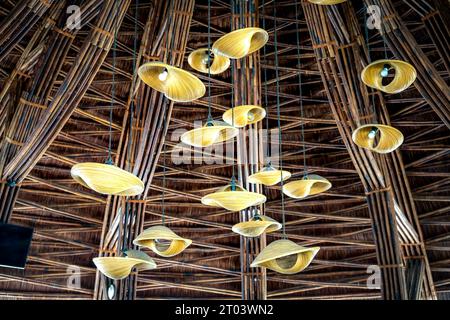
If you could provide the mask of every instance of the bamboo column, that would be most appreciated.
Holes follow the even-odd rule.
[[[64,19],[60,19],[66,1],[61,1],[51,9],[49,15],[43,22],[27,46],[10,76],[7,80],[4,87],[0,93],[0,125],[2,126],[0,144],[0,177],[2,177],[0,185],[0,209],[1,221],[8,222],[16,200],[21,181],[25,175],[14,177],[5,173],[5,169],[19,152],[23,150],[27,141],[35,135],[35,131],[40,121],[49,111],[48,105],[51,98],[50,94],[55,85],[58,76],[78,30],[77,28],[71,29],[67,28]],[[42,53],[37,62],[39,69],[33,77],[24,75],[31,80],[24,83],[18,94],[17,100],[11,101],[11,94],[10,89],[15,81],[23,81],[15,78],[21,74],[20,70],[26,65],[30,63],[30,59],[36,58],[30,54],[41,47]],[[83,25],[88,23],[94,16],[99,5],[98,1],[90,0],[81,7]]]
[[[261,186],[252,184],[247,181],[248,176],[260,170],[265,161],[263,152],[262,139],[262,121],[240,129],[237,140],[238,181],[249,191],[261,193]],[[260,57],[258,51],[240,60],[231,60],[233,73],[232,76],[232,82],[234,94],[233,106],[248,105],[261,105]],[[250,268],[250,264],[260,251],[266,244],[266,240],[265,233],[258,238],[252,238],[240,237],[241,249],[241,275],[242,299],[249,300],[263,300],[267,299],[267,284],[266,271],[262,270],[258,273],[255,268]],[[259,25],[257,9],[258,9],[258,1],[249,1],[235,0],[234,3],[232,17],[232,30],[247,27],[256,27]],[[247,209],[240,212],[240,222],[247,221],[252,218],[253,213]],[[264,206],[259,206],[260,214],[264,216]]]
[[[133,248],[132,240],[143,230],[145,218],[145,200],[155,172],[168,128],[173,105],[169,100],[137,79],[137,71],[133,75],[137,80],[135,90],[131,90],[128,103],[129,107],[124,117],[122,133],[117,153],[116,164],[125,169],[131,171],[142,179],[145,185],[145,190],[142,195],[125,199],[117,197],[110,197],[106,208],[99,254],[105,256],[120,252],[126,248]],[[169,64],[182,67],[188,35],[194,8],[194,0],[173,0],[171,1],[156,1],[150,11],[141,42],[136,67],[145,62],[153,60],[165,61]],[[136,299],[136,292],[137,274],[133,273],[129,278],[116,282],[117,293],[115,298],[121,300]],[[107,299],[105,288],[106,279],[97,272],[94,299]],[[131,118],[130,111],[133,107],[133,117]],[[164,112],[167,118],[164,122]]]
[[[338,13],[338,9],[314,5],[305,1],[303,3],[306,19],[325,89],[329,99],[331,108],[341,135],[356,169],[361,178],[367,197],[377,251],[378,263],[381,269],[382,285],[382,294],[384,299],[407,299],[405,276],[399,238],[394,199],[394,194],[383,157],[376,157],[368,151],[357,147],[351,139],[352,132],[363,122],[369,122],[373,116],[367,89],[360,81],[359,75],[362,68],[360,53],[358,49],[360,39],[355,32],[357,28],[356,18],[349,16],[351,11],[349,5],[345,4],[345,19]],[[345,30],[338,34],[336,30]]]

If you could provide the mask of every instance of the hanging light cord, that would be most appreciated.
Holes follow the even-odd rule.
[[[280,111],[279,78],[279,72],[278,49],[278,45],[277,22],[277,18],[276,5],[275,1],[273,6],[274,10],[274,39],[275,61],[276,87],[276,97],[277,117],[278,129],[279,147],[278,145],[279,153],[279,164],[281,180],[281,196],[282,218],[283,234],[283,238],[287,238],[285,228],[285,215],[283,185],[284,185],[283,180],[283,175],[282,152],[282,137],[281,128]]]
[[[267,141],[266,146],[266,162],[269,167],[271,163],[270,158],[270,141],[269,143],[270,138],[269,119],[269,109],[268,98],[267,75],[267,67],[264,67],[264,73],[263,71],[264,79],[264,107],[266,111],[266,128],[267,132],[266,137]],[[263,0],[262,7],[262,25],[264,30],[266,29],[265,8],[265,0]],[[267,46],[263,46],[263,62],[265,66],[267,66],[266,47]]]
[[[212,1],[208,0],[208,49],[207,54],[208,60],[207,58],[208,68],[208,112],[207,121],[208,125],[212,120],[211,103],[211,50],[211,32],[210,34],[211,25],[210,20],[211,22],[211,2]]]
[[[234,82],[235,61],[231,59],[231,70],[232,68],[231,77],[231,81],[232,87],[231,85],[232,95],[231,101],[232,113],[232,127],[234,127],[235,118],[234,107],[235,103],[234,101],[235,99]],[[232,171],[231,186],[231,190],[234,191],[236,190],[236,180],[235,173],[236,169],[235,166],[236,166],[234,154],[234,147],[233,149],[233,160]],[[232,29],[233,27],[234,21],[233,19],[236,8],[234,0],[232,0],[232,8],[233,12],[231,16],[231,23],[230,25]],[[233,139],[233,147],[234,145],[234,137]]]
[[[301,124],[301,138],[303,146],[302,145],[303,159],[303,164],[304,170],[303,178],[307,177],[308,171],[307,169],[306,158],[305,131],[304,128],[305,125],[304,118],[303,93],[302,88],[301,60],[300,43],[300,38],[299,21],[298,17],[299,13],[298,6],[298,1],[296,0],[295,4],[296,30],[297,52],[298,76],[299,97]]]
[[[367,24],[365,21],[366,17],[366,15],[368,12],[368,8],[369,7],[365,6],[366,9],[364,15],[363,24],[364,22],[365,35],[365,39],[367,47],[368,62],[370,65],[371,61],[371,55],[370,53],[371,51],[369,39],[369,32]],[[372,101],[372,106],[373,118],[375,122],[377,122],[377,118],[375,106],[375,90],[371,89],[366,89],[371,91]],[[370,112],[370,107],[369,109],[369,114]]]
[[[117,40],[117,36],[119,28],[120,27],[118,22],[117,20],[117,25],[115,28],[113,38],[113,57],[112,70],[113,68],[112,77],[112,82],[111,95],[112,95],[110,108],[109,119],[109,136],[108,153],[108,157],[106,161],[106,164],[112,165],[113,164],[112,155],[112,130],[113,114],[113,110],[115,102],[115,82],[116,62]],[[118,15],[118,11],[117,4],[116,2],[116,16]]]

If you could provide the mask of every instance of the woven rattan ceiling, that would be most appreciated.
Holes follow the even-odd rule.
[[[25,270],[0,268],[0,299],[106,299],[109,281],[97,271],[91,259],[116,253],[118,242],[124,250],[144,228],[161,224],[163,214],[166,226],[193,243],[179,255],[167,259],[150,253],[158,268],[135,273],[117,283],[116,299],[186,298],[191,299],[450,299],[450,221],[449,216],[450,174],[449,5],[447,1],[419,0],[413,2],[380,0],[350,1],[334,6],[321,6],[305,1],[241,1],[211,0],[210,34],[212,42],[235,28],[258,26],[268,31],[269,39],[264,48],[246,58],[232,61],[232,66],[221,74],[209,76],[190,68],[187,59],[190,52],[208,46],[208,0],[84,0],[5,0],[0,3],[0,221],[36,228]],[[234,169],[240,184],[249,190],[265,194],[268,200],[259,210],[281,223],[284,211],[288,238],[300,245],[321,248],[311,265],[299,274],[285,275],[249,266],[264,245],[283,238],[281,229],[258,238],[243,238],[230,230],[234,224],[251,217],[251,212],[232,212],[203,205],[200,198],[230,183]],[[304,170],[327,178],[333,187],[325,192],[302,199],[283,197],[279,185],[265,187],[249,185],[246,178],[264,165],[263,133],[251,129],[275,129],[272,149],[278,150],[277,104],[280,110],[283,168],[293,173],[292,179],[301,179]],[[266,120],[239,130],[234,152],[208,148],[202,153],[179,142],[182,133],[204,124],[208,117],[208,91],[211,95],[211,117],[219,120],[232,105],[261,105],[267,108]],[[136,174],[145,184],[144,194],[134,197],[107,197],[83,187],[70,177],[70,167],[81,162],[104,162],[110,154],[115,164]],[[171,102],[138,80],[137,67],[148,61],[163,61],[194,73],[206,86],[206,96],[190,103]],[[368,62],[387,57],[409,62],[417,70],[417,80],[406,90],[397,94],[385,94],[363,85],[359,74]],[[398,128],[406,138],[398,150],[388,154],[372,153],[353,144],[352,131],[358,126],[374,122]],[[386,17],[380,30],[364,28],[367,6],[376,5]],[[79,28],[70,26],[75,9],[80,8]],[[371,285],[370,274],[381,270],[380,282]],[[272,154],[272,162],[279,166],[279,157]],[[114,42],[115,26],[119,26]]]

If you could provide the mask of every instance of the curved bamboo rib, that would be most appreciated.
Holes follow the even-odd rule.
[[[371,63],[362,70],[361,77],[362,81],[368,86],[390,94],[402,92],[410,86],[416,80],[416,71],[414,67],[408,63],[400,60],[379,60]],[[382,84],[383,76],[382,74],[385,67],[393,68],[395,71],[394,77],[390,83],[386,85]]]
[[[321,5],[333,5],[342,3],[348,1],[346,0],[307,0],[310,2],[314,4]]]
[[[188,62],[191,67],[196,70],[203,73],[219,74],[227,70],[230,65],[230,59],[224,56],[218,55],[214,55],[212,58],[212,62],[208,71],[208,48],[202,48],[194,51],[188,56]]]
[[[206,90],[205,86],[197,77],[182,69],[159,62],[150,62],[141,66],[138,70],[138,74],[142,81],[155,90],[164,94],[169,99],[176,102],[189,102],[200,98],[205,94]]]
[[[202,198],[201,202],[205,205],[216,207],[221,207],[230,211],[239,211],[247,208],[251,206],[255,206],[264,203],[266,200],[266,196],[254,192],[250,192],[239,186],[235,187],[235,191],[233,191],[231,185],[228,185],[221,188],[215,192],[207,195]]]
[[[155,253],[161,256],[166,257],[171,257],[176,255],[180,253],[186,249],[192,242],[192,240],[183,238],[179,236],[167,227],[161,225],[151,227],[143,231],[133,242],[133,244],[140,246],[146,247],[150,249]]]
[[[81,163],[74,165],[71,169],[71,175],[73,179],[82,185],[99,193],[109,195],[132,196],[138,195],[142,193],[144,189],[144,184],[139,178],[132,174],[113,165],[87,162],[85,163]]]
[[[260,236],[263,232],[269,233],[273,232],[282,228],[281,224],[275,220],[269,217],[265,216],[257,216],[259,217],[254,217],[249,221],[243,222],[236,224],[232,227],[232,231],[243,236],[248,237],[256,237]]]
[[[369,124],[360,127],[355,130],[352,135],[352,141],[360,147],[382,154],[391,152],[395,150],[403,143],[404,139],[403,134],[397,129],[393,127],[385,125],[375,124]],[[376,136],[379,131],[379,137],[377,140]]]
[[[126,257],[98,257],[93,259],[93,261],[99,271],[107,277],[116,280],[120,280],[126,278],[131,272],[134,267],[139,271],[154,269],[157,267],[156,263],[149,256],[143,252],[135,250],[130,250],[125,252]]]
[[[331,183],[326,179],[318,175],[309,175],[300,180],[293,181],[286,183],[283,187],[283,193],[292,198],[299,199],[304,198],[308,196],[318,194],[323,192],[331,188]]]
[[[267,186],[272,186],[278,184],[282,179],[283,177],[283,182],[291,177],[291,173],[287,171],[283,170],[283,171],[275,169],[272,167],[264,167],[263,169],[256,173],[249,176],[248,178],[248,182],[250,183],[257,184],[261,184]]]
[[[191,130],[183,134],[180,139],[185,144],[196,147],[207,147],[220,142],[226,141],[233,138],[237,136],[239,132],[237,128],[230,126],[224,122],[216,121],[211,121],[206,123],[203,127]]]
[[[311,262],[320,249],[319,247],[314,247],[308,248],[300,246],[289,240],[283,239],[272,242],[264,248],[251,264],[251,267],[264,267],[279,273],[286,274],[294,274],[303,271]]]
[[[255,105],[241,105],[243,106],[238,106],[230,109],[226,111],[223,115],[223,120],[230,125],[239,128],[244,127],[247,125],[255,123],[263,119],[266,115],[266,111],[262,107]]]
[[[240,59],[258,50],[267,43],[269,36],[267,32],[261,28],[252,27],[235,30],[221,37],[213,44],[212,51],[217,55],[221,55],[233,59]]]

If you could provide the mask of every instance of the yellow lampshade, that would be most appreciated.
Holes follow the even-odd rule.
[[[416,71],[413,66],[406,62],[398,60],[379,60],[370,64],[363,69],[361,76],[362,81],[368,86],[384,92],[392,94],[401,92],[408,88],[416,79]],[[387,76],[388,69],[391,68],[395,69],[395,74],[393,80],[387,86],[382,84],[383,76]]]
[[[355,130],[352,135],[352,140],[359,146],[366,149],[379,153],[388,153],[393,151],[397,149],[403,142],[404,138],[402,133],[397,129],[393,127],[385,125],[375,124],[368,124],[360,127]],[[379,133],[379,137],[377,138],[377,133]]]
[[[179,236],[171,230],[164,226],[160,225],[151,227],[143,231],[133,242],[133,244],[140,246],[146,247],[150,249],[155,253],[161,256],[166,257],[171,257],[176,255],[180,253],[186,249],[192,242],[192,240],[183,238]]]
[[[223,115],[223,120],[230,125],[240,128],[240,127],[244,127],[247,125],[255,123],[263,119],[266,115],[266,111],[262,107],[255,105],[241,105],[243,106],[238,106],[230,109],[226,111]]]
[[[327,190],[331,188],[331,183],[326,179],[318,175],[312,175],[314,174],[305,176],[302,180],[293,181],[286,183],[283,187],[283,193],[292,198],[299,199],[304,198],[308,196],[318,194]]]
[[[294,274],[303,271],[311,262],[320,249],[319,247],[311,247],[309,248],[303,247],[287,239],[278,240],[271,243],[262,250],[252,263],[250,267],[264,267],[279,273],[286,274]]]
[[[236,224],[232,227],[232,231],[246,237],[256,237],[260,236],[263,232],[269,233],[281,229],[282,225],[278,222],[270,217],[264,216],[257,216],[248,221]]]
[[[248,28],[238,29],[227,34],[218,39],[213,45],[212,50],[216,55],[221,55],[233,59],[240,59],[258,50],[267,43],[269,36],[267,32],[260,28],[250,27]]]
[[[170,100],[178,102],[189,102],[200,98],[205,94],[206,90],[205,85],[194,75],[182,69],[159,62],[150,62],[141,66],[138,70],[138,74],[142,81],[155,90],[164,94]]]
[[[219,74],[225,71],[230,65],[230,59],[224,56],[216,55],[212,57],[208,57],[208,49],[206,48],[202,48],[194,51],[188,56],[188,62],[191,67],[196,70],[200,72],[214,74]],[[210,65],[209,72],[208,69],[208,58],[213,62]]]
[[[256,173],[251,175],[247,178],[250,183],[258,184],[262,184],[266,186],[271,186],[275,185],[280,182],[281,182],[283,176],[283,182],[291,177],[291,173],[287,171],[282,170],[284,171],[278,170],[270,166],[266,167],[263,168],[263,169]]]
[[[345,2],[348,0],[308,0],[309,2],[320,5],[333,5]]]
[[[237,136],[239,132],[237,128],[230,126],[224,122],[216,121],[208,121],[203,127],[195,129],[189,131],[184,133],[181,137],[181,141],[186,144],[196,147],[207,147],[212,145],[218,143],[231,139]]]
[[[157,267],[156,263],[148,255],[143,252],[135,250],[129,250],[125,252],[126,256],[124,257],[98,257],[93,259],[93,261],[99,271],[103,274],[109,278],[116,280],[120,280],[126,278],[131,272],[134,267],[139,271],[154,269]]]
[[[247,208],[251,206],[255,206],[264,203],[266,200],[266,196],[254,192],[250,192],[239,186],[236,186],[234,192],[232,189],[232,185],[228,185],[219,189],[215,192],[207,195],[202,198],[201,202],[205,205],[216,207],[221,207],[228,210],[233,211],[239,211]]]
[[[82,185],[95,191],[102,194],[126,196],[133,196],[141,194],[144,189],[144,183],[139,178],[132,174],[113,165],[98,163],[85,162],[87,163],[81,163],[74,165],[71,169],[71,175],[73,179]]]

